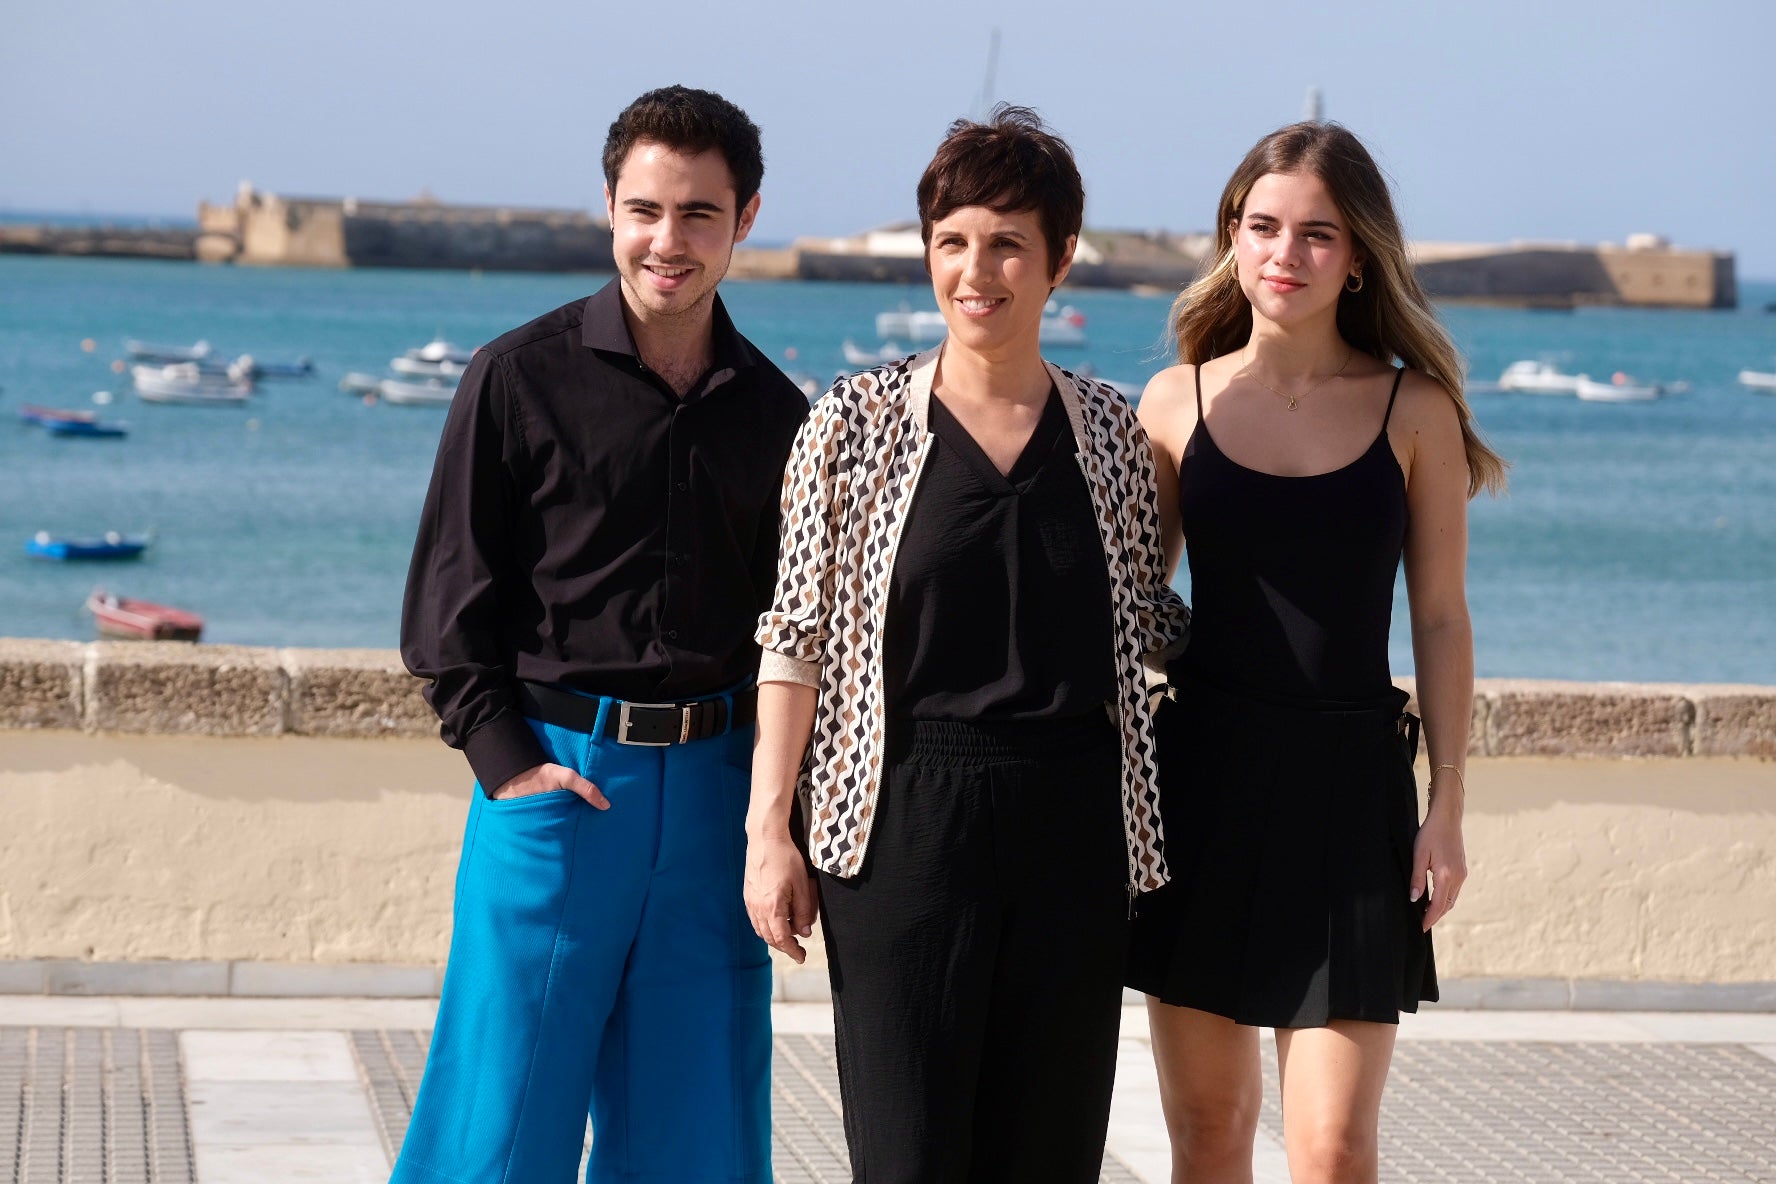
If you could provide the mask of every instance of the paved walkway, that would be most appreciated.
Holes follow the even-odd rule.
[[[399,1145],[424,1059],[432,1001],[91,998],[0,996],[0,1182],[11,1184],[281,1184],[286,1181],[386,1181],[390,1149]],[[1776,1015],[1429,1011],[1404,1023],[1382,1120],[1382,1178],[1387,1181],[1776,1182]],[[776,1006],[775,1165],[780,1184],[824,1184],[848,1180],[833,1069],[830,1015],[824,1004]],[[1127,1009],[1104,1182],[1166,1184],[1170,1166],[1142,1012]],[[1271,1045],[1266,1041],[1266,1094],[1255,1158],[1258,1184],[1287,1182]]]

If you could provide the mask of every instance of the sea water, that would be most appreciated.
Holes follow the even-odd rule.
[[[0,635],[90,639],[94,628],[79,606],[94,586],[203,613],[209,642],[288,646],[394,646],[409,551],[445,411],[368,402],[337,389],[347,371],[384,372],[389,358],[438,336],[469,347],[599,287],[607,276],[398,271],[316,271],[6,256],[0,269]],[[1547,357],[1570,371],[1691,383],[1688,393],[1633,406],[1478,392],[1471,399],[1483,433],[1513,463],[1509,495],[1473,502],[1468,586],[1481,676],[1776,683],[1776,398],[1736,385],[1740,369],[1776,370],[1776,285],[1746,284],[1739,311],[1588,309],[1565,313],[1462,307],[1442,310],[1476,380],[1492,380],[1514,359]],[[826,381],[843,368],[842,342],[875,346],[874,313],[890,307],[934,308],[930,290],[918,286],[729,282],[722,291],[740,329],[786,369]],[[179,345],[206,338],[223,354],[251,353],[268,363],[312,356],[317,374],[307,381],[265,382],[245,407],[164,406],[140,402],[118,364],[126,337]],[[1168,299],[1117,292],[1068,291],[1062,297],[1086,316],[1087,348],[1048,351],[1062,365],[1139,385],[1169,361],[1164,342]],[[23,542],[38,530],[72,533],[151,530],[155,541],[141,562],[65,565],[26,557]],[[113,395],[98,411],[130,427],[125,440],[57,439],[15,420],[19,403],[91,408],[97,390]],[[1413,671],[1404,584],[1397,593],[1391,662],[1399,674]]]

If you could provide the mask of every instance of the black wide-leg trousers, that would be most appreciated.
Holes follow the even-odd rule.
[[[1113,1083],[1127,942],[1128,870],[1120,789],[1121,744],[1104,713],[1071,720],[989,725],[918,721],[889,726],[890,749],[864,872],[851,880],[820,873],[819,888],[834,1007],[844,1120],[856,1184],[940,1184],[987,1181],[1093,1182],[1099,1178]]]

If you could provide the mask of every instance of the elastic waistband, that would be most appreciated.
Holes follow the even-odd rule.
[[[890,746],[896,759],[957,766],[970,766],[1035,760],[1075,754],[1095,744],[1114,744],[1116,734],[1106,711],[1096,710],[1076,716],[1030,720],[981,722],[901,720],[889,722]]]

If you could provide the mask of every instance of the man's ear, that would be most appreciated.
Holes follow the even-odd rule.
[[[740,211],[733,243],[737,244],[745,240],[753,227],[760,205],[760,195],[755,193]]]
[[[607,213],[607,220],[614,225],[614,199],[608,183],[603,188],[603,192]]]

